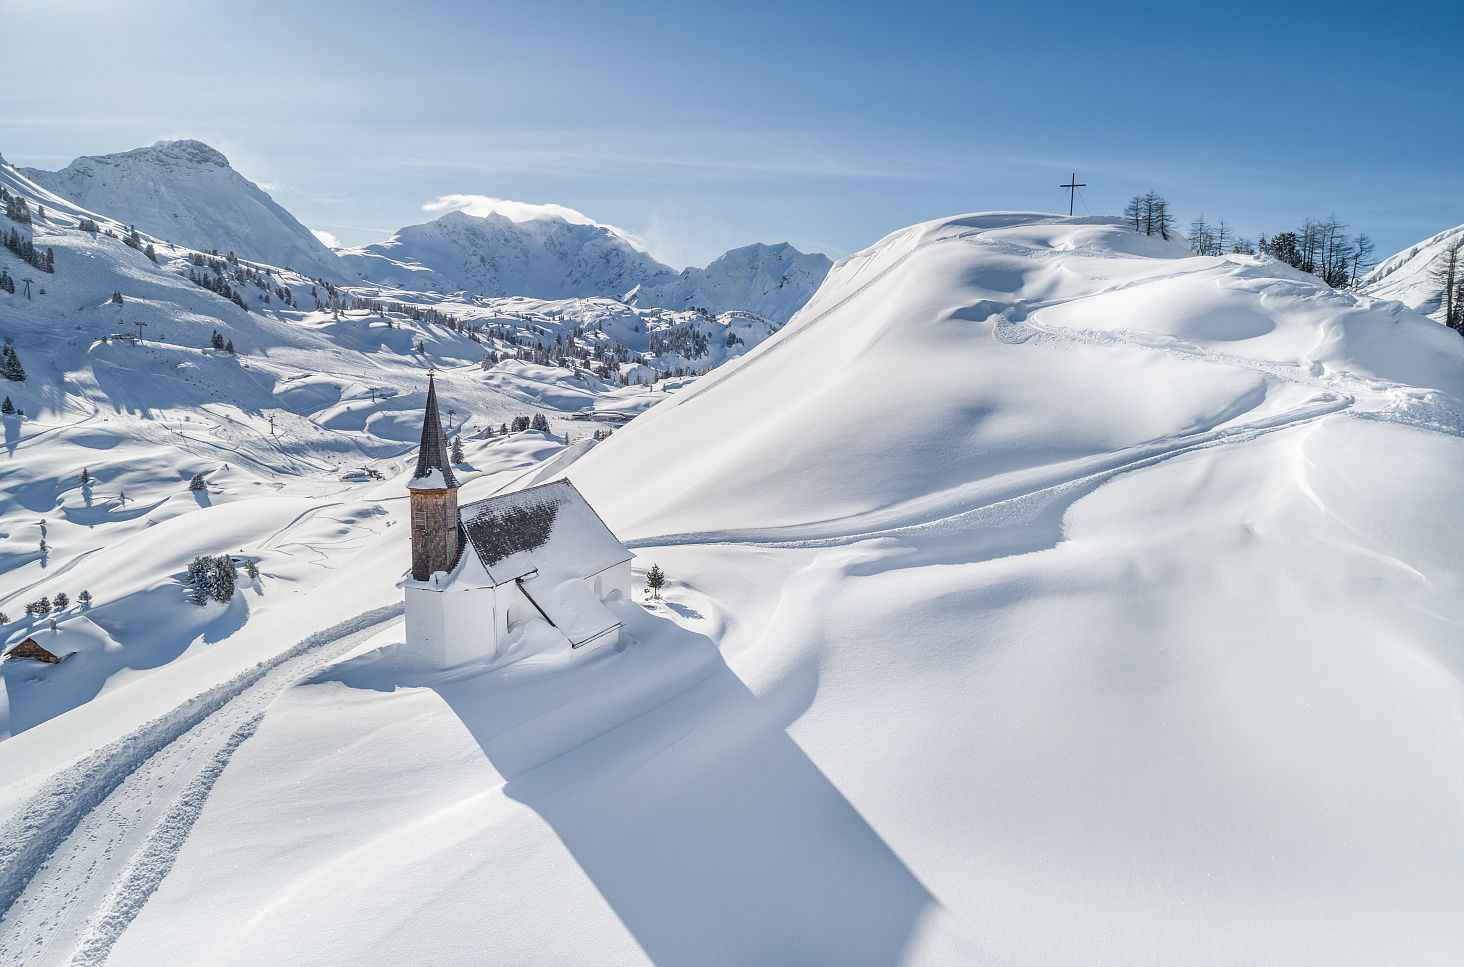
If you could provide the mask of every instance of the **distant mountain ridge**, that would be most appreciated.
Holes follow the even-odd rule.
[[[686,268],[671,281],[648,284],[637,291],[635,301],[641,305],[677,309],[699,307],[715,313],[741,308],[780,321],[786,321],[805,304],[822,283],[832,267],[831,259],[820,253],[804,253],[785,242],[772,245],[757,243],[729,251],[704,268]]]
[[[293,269],[309,275],[341,280],[346,272],[339,258],[265,191],[233,169],[223,153],[198,140],[174,140],[115,154],[81,157],[59,171],[19,169],[34,182],[81,207],[106,214],[157,237],[197,250],[232,250],[242,257]]]
[[[754,244],[729,251],[704,268],[688,268],[679,273],[634,245],[626,236],[606,226],[571,222],[554,215],[519,221],[497,213],[480,216],[454,210],[429,223],[405,227],[386,240],[342,252],[344,263],[365,279],[409,288],[473,292],[489,296],[521,295],[544,299],[592,297],[626,298],[640,306],[679,309],[699,307],[715,313],[739,308],[785,322],[811,297],[833,264],[825,255],[802,253],[790,244]]]
[[[428,223],[406,226],[385,240],[335,253],[256,184],[239,174],[220,151],[199,140],[174,140],[115,154],[81,157],[59,171],[18,169],[36,184],[82,208],[106,214],[156,237],[198,250],[235,251],[239,256],[339,282],[357,279],[419,291],[468,292],[493,297],[521,295],[541,299],[600,297],[624,299],[642,307],[699,308],[718,313],[738,308],[785,323],[815,292],[833,265],[825,255],[803,253],[789,244],[754,244],[729,251],[704,268],[676,270],[656,259],[612,226],[568,220],[550,212],[534,218],[511,218],[495,211],[481,216],[453,210]]]

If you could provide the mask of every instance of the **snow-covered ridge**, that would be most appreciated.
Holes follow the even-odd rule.
[[[704,268],[687,268],[671,281],[645,283],[635,294],[637,304],[675,308],[700,307],[714,313],[738,309],[750,311],[780,321],[787,321],[805,304],[827,275],[833,263],[822,253],[804,254],[786,242],[773,245],[758,243],[728,251]]]
[[[1434,275],[1447,248],[1464,238],[1464,225],[1448,229],[1395,254],[1381,262],[1364,277],[1359,287],[1362,291],[1379,298],[1395,299],[1411,307],[1437,317],[1441,312],[1441,284]]]
[[[157,237],[196,250],[234,251],[242,257],[297,270],[306,275],[340,280],[345,270],[335,255],[266,192],[234,170],[221,152],[198,140],[176,140],[114,154],[79,158],[60,171],[21,169],[34,182],[86,209],[103,213]]]
[[[788,244],[756,244],[729,251],[705,268],[688,268],[679,273],[650,256],[621,233],[608,226],[567,220],[553,214],[515,220],[495,211],[481,216],[454,210],[433,221],[403,228],[386,241],[346,250],[341,257],[360,276],[378,283],[444,292],[463,291],[491,296],[522,295],[543,299],[582,297],[627,297],[637,305],[677,309],[702,308],[714,313],[741,309],[784,322],[798,310],[821,282],[831,263],[824,255],[802,253]]]

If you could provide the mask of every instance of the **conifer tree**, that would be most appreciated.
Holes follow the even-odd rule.
[[[80,477],[80,483],[84,488],[92,484],[94,478],[90,475],[88,467],[84,467]]]
[[[1432,270],[1432,278],[1439,287],[1439,303],[1444,315],[1445,324],[1459,332],[1464,332],[1464,306],[1459,303],[1459,286],[1464,279],[1464,237],[1448,244]]]
[[[660,599],[660,590],[664,587],[665,581],[665,577],[664,572],[660,569],[658,564],[653,564],[647,574],[647,587],[651,589],[655,598]]]
[[[205,491],[207,486],[203,473],[199,472],[194,474],[189,484],[189,490],[194,492]]]
[[[88,608],[92,604],[93,598],[89,591],[90,590],[83,589],[78,596],[78,601],[82,608]]]
[[[24,382],[28,376],[13,346],[7,344],[0,353],[0,375],[9,381]]]
[[[59,611],[69,607],[70,603],[69,595],[64,592],[58,592],[54,599],[54,608]]]
[[[458,464],[462,463],[465,458],[462,441],[460,436],[454,438],[451,454],[451,459],[453,463]]]
[[[16,409],[10,397],[7,395],[0,404],[0,415],[15,415]]]
[[[114,290],[110,300],[114,304],[120,305],[124,304],[124,299],[119,290]]]

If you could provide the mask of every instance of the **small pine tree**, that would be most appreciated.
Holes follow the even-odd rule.
[[[647,574],[647,587],[651,589],[655,598],[660,599],[660,590],[665,586],[665,577],[664,572],[660,569],[658,564],[653,564]]]
[[[84,487],[91,485],[94,479],[90,474],[88,468],[84,467],[80,477],[80,484]]]
[[[114,290],[110,300],[114,304],[120,305],[124,304],[124,299],[119,290]]]
[[[7,344],[0,353],[0,375],[9,381],[24,382],[27,378],[26,372],[13,346]]]
[[[10,623],[10,620],[7,614],[3,612],[0,612],[0,626]]]
[[[227,340],[224,347],[223,347],[228,354],[232,355],[236,354],[234,346],[231,340]]]
[[[58,592],[54,599],[54,608],[59,611],[69,607],[70,603],[69,595],[64,592]]]
[[[8,394],[0,404],[0,415],[15,415],[16,409]]]
[[[90,590],[83,589],[78,596],[78,602],[83,608],[87,608],[91,606],[93,599],[89,591]]]
[[[531,429],[548,433],[550,429],[547,419],[542,413],[535,413],[532,420],[531,425]]]
[[[195,492],[206,491],[206,481],[203,474],[200,472],[194,474],[189,484],[189,490]]]
[[[38,615],[44,615],[49,614],[52,609],[52,603],[47,596],[44,596],[35,603],[35,613]]]
[[[254,560],[250,559],[245,561],[245,568],[247,576],[252,580],[256,580],[259,576],[259,572],[257,564]]]
[[[451,454],[451,459],[454,464],[461,464],[465,458],[461,436],[454,438]]]
[[[211,334],[210,341],[211,348],[215,350],[225,350],[225,342],[223,336],[217,330],[213,330]]]
[[[148,243],[144,251],[145,256],[155,263],[157,262],[157,257],[155,249],[152,243]]]

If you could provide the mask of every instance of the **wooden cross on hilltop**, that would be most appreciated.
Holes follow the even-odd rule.
[[[1076,173],[1073,172],[1069,183],[1061,185],[1058,187],[1070,190],[1070,208],[1069,215],[1072,216],[1074,212],[1073,208],[1075,199],[1076,189],[1080,187],[1086,187],[1086,183],[1076,183]]]

